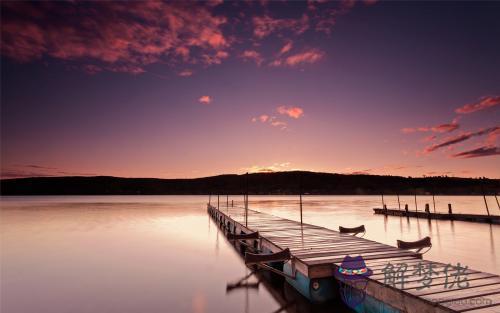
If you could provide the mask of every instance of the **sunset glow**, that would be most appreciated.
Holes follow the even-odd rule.
[[[66,2],[2,2],[1,41],[1,177],[106,175],[129,177],[187,178],[232,173],[302,170],[343,173],[383,174],[407,176],[439,175],[500,178],[500,23],[498,2],[426,2],[424,6],[413,2],[353,1],[263,2],[87,2],[70,1]]]

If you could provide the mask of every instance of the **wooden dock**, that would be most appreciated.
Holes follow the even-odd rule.
[[[462,221],[495,224],[500,225],[500,216],[496,215],[465,214],[455,213],[450,214],[446,213],[437,213],[421,211],[402,210],[396,209],[390,209],[374,208],[374,213],[377,214],[394,216],[413,217],[425,219],[448,220]]]
[[[246,245],[257,247],[261,250],[276,253],[288,248],[291,253],[290,266],[299,274],[311,280],[332,279],[346,255],[361,255],[369,268],[373,270],[373,274],[367,279],[366,292],[368,296],[388,305],[397,311],[411,313],[433,313],[456,312],[485,313],[500,313],[500,276],[469,269],[464,270],[465,280],[451,285],[447,279],[454,279],[444,275],[446,264],[422,259],[421,254],[401,249],[395,247],[321,227],[289,220],[253,210],[236,207],[224,208],[220,210],[213,206],[208,205],[208,212],[218,225],[230,234],[246,234],[259,232],[259,240],[245,240]],[[396,266],[403,263],[409,266],[409,271],[404,275],[405,284],[389,284],[383,271],[389,262]],[[422,288],[422,277],[413,275],[413,267],[420,264],[426,267],[432,266],[437,273],[428,287]]]

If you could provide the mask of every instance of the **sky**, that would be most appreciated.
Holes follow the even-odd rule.
[[[228,1],[188,2],[1,2],[1,178],[38,176],[103,175],[130,177],[187,178],[233,173],[303,170],[352,174],[358,173],[409,176],[447,176],[500,178],[500,27],[500,2],[433,1],[369,1],[308,2]]]

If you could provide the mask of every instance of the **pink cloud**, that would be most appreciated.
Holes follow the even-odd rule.
[[[277,108],[277,111],[279,114],[286,115],[292,118],[296,119],[300,118],[303,114],[304,112],[302,108],[294,106],[286,106],[282,105]]]
[[[464,105],[463,106],[456,109],[455,112],[461,114],[467,114],[482,110],[499,105],[500,105],[500,96],[491,96],[487,97],[484,97],[480,98],[477,102]]]
[[[93,61],[94,65],[112,71],[129,72],[135,74],[145,72],[144,67],[152,63],[165,62],[173,66],[177,61],[176,56],[190,63],[200,63],[208,65],[218,63],[229,55],[223,50],[230,46],[230,42],[222,32],[222,26],[227,22],[225,17],[213,15],[206,5],[190,5],[179,2],[152,2],[94,2],[92,6],[82,6],[77,3],[46,3],[42,5],[23,3],[2,3],[2,9],[20,10],[21,5],[23,14],[10,14],[2,23],[1,53],[20,62],[29,62],[46,56],[64,60],[80,60]],[[65,17],[55,23],[54,14]],[[196,50],[196,54],[191,53]]]
[[[304,33],[308,29],[309,25],[309,20],[308,16],[304,14],[300,19],[276,19],[269,16],[268,15],[255,17],[253,19],[254,32],[254,36],[261,39],[270,35],[273,33],[284,30],[288,30],[297,35]]]
[[[450,123],[442,124],[436,126],[428,127],[407,128],[404,128],[400,130],[404,133],[425,132],[445,133],[450,132],[451,132],[459,128],[460,126],[459,124],[454,121],[454,122]]]
[[[280,51],[280,55],[285,54],[291,50],[293,46],[293,45],[292,41],[288,41],[281,49]]]
[[[183,77],[187,77],[192,76],[193,72],[192,70],[186,69],[178,73],[179,76]]]
[[[212,98],[210,96],[206,95],[202,96],[197,100],[201,103],[204,104],[210,104],[212,102]]]
[[[458,153],[452,155],[453,158],[469,158],[482,157],[487,156],[500,155],[500,147],[490,146],[483,146],[478,148]]]
[[[246,60],[252,60],[258,65],[260,65],[263,61],[263,59],[259,52],[258,52],[254,50],[245,50],[241,55],[242,58]]]
[[[456,136],[448,138],[442,142],[437,144],[432,145],[425,148],[424,153],[429,153],[444,147],[449,147],[456,144],[467,140],[473,137],[486,135],[491,133],[496,132],[500,129],[500,127],[492,127],[490,128],[484,129],[474,132],[469,132]]]
[[[259,115],[259,120],[264,123],[265,121],[266,123],[269,119],[269,116],[264,114],[260,116]]]
[[[320,50],[316,49],[310,49],[310,50],[300,53],[289,56],[283,59],[277,59],[270,63],[271,66],[284,66],[293,67],[309,63],[309,64],[314,63],[320,60],[324,57],[324,53]]]

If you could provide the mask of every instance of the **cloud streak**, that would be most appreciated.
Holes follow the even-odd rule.
[[[426,132],[445,133],[451,132],[459,128],[460,126],[458,123],[454,122],[450,123],[447,123],[434,126],[430,127],[424,127],[408,128],[404,128],[400,130],[404,133]]]
[[[454,145],[467,140],[471,138],[488,134],[495,132],[497,132],[500,127],[492,127],[490,128],[485,129],[475,132],[469,132],[453,137],[449,138],[444,141],[440,143],[429,146],[425,148],[424,153],[430,153],[435,151],[441,148]]]
[[[452,155],[453,158],[472,158],[490,156],[496,155],[500,155],[500,149],[499,147],[491,146],[483,146],[478,148],[462,152],[455,154]]]
[[[483,110],[500,105],[500,96],[487,96],[481,98],[476,102],[468,104],[463,105],[463,106],[456,109],[455,112],[459,114],[468,114],[479,111]]]

